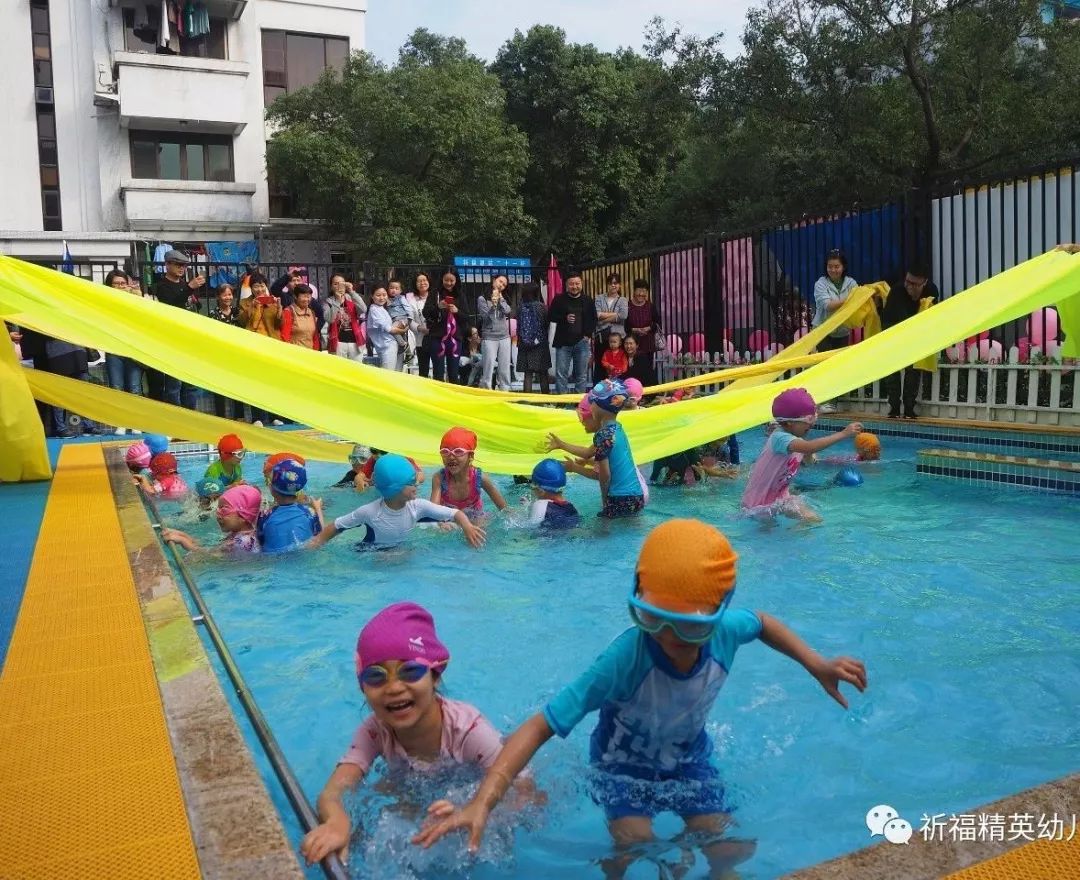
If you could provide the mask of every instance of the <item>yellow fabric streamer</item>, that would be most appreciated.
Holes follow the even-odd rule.
[[[15,355],[13,347],[6,338],[0,341],[0,482],[17,482],[49,479],[52,475],[43,426],[22,369]]]
[[[844,320],[843,325],[853,329],[862,328],[864,332],[864,339],[881,332],[882,326],[879,313],[873,298],[876,294],[884,302],[888,296],[891,288],[886,282],[876,282],[872,284],[856,287],[852,292],[853,297],[864,288],[869,288],[871,292],[870,297],[863,300],[860,295],[861,303],[855,312]]]
[[[278,342],[181,310],[3,256],[0,260],[0,312],[6,320],[81,344],[127,356],[199,386],[282,414],[331,435],[361,441],[430,462],[447,427],[457,424],[475,431],[479,437],[478,464],[496,473],[527,473],[544,453],[539,449],[547,432],[556,430],[569,440],[583,435],[573,411],[520,404],[488,396],[466,396],[450,386],[406,374],[387,371]],[[632,442],[637,460],[643,462],[696,446],[769,420],[773,396],[786,388],[804,386],[818,399],[830,399],[880,378],[967,337],[1080,292],[1080,256],[1053,251],[1000,274],[856,346],[844,348],[794,378],[763,387],[736,388],[667,406],[628,412],[620,416]],[[108,419],[114,423],[139,424],[133,419]]]

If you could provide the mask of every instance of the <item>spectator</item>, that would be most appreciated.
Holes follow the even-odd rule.
[[[609,347],[609,338],[612,333],[617,333],[622,337],[626,336],[625,326],[629,305],[627,299],[622,295],[621,278],[618,273],[612,273],[607,276],[608,289],[607,294],[596,297],[595,302],[597,316],[596,343],[594,353],[594,383],[601,381],[609,376],[601,363],[602,359]]]
[[[643,387],[647,388],[657,384],[655,369],[652,356],[640,356],[639,351],[639,345],[637,339],[634,335],[628,335],[623,341],[623,350],[626,355],[626,370],[622,377],[623,380],[630,379],[635,379],[640,382]]]
[[[534,378],[538,377],[541,393],[546,394],[550,392],[549,377],[551,362],[548,340],[546,310],[541,297],[541,289],[539,284],[531,282],[522,286],[522,297],[518,312],[518,347],[517,368],[524,376],[524,393],[532,393]]]
[[[626,322],[628,331],[627,339],[633,339],[637,346],[633,356],[633,370],[628,366],[627,377],[639,379],[646,388],[657,383],[654,362],[656,350],[656,334],[661,331],[662,324],[659,310],[652,301],[649,282],[644,279],[636,279],[633,284]],[[630,358],[630,350],[624,342],[624,348]]]
[[[249,278],[250,297],[242,300],[240,307],[240,325],[249,331],[274,339],[281,339],[282,308],[279,299],[270,294],[269,284],[264,275],[253,273]],[[252,406],[253,424],[260,427],[267,422],[277,425],[284,424],[282,420],[268,411]]]
[[[429,296],[430,280],[425,272],[416,274],[412,291],[405,296],[412,315],[412,324],[413,346],[420,376],[427,378],[430,374],[431,360],[430,338],[428,334],[428,317],[425,313],[428,308],[429,299],[435,305]]]
[[[89,380],[87,351],[84,347],[50,337],[27,328],[23,328],[20,342],[23,359],[32,359],[35,369],[84,381]],[[82,433],[106,434],[111,433],[111,429],[88,420],[80,420],[78,416],[59,407],[38,403],[39,410],[47,435],[65,439],[77,437]]]
[[[191,280],[186,280],[184,276],[190,261],[186,254],[176,250],[170,250],[165,255],[165,274],[153,284],[152,294],[158,301],[175,307],[188,309],[196,312],[200,311],[198,291],[206,284],[206,277],[198,273]],[[163,401],[190,409],[196,409],[197,388],[174,377],[165,375],[163,382]]]
[[[584,295],[581,273],[575,270],[569,273],[566,280],[566,291],[553,299],[548,315],[548,322],[555,327],[554,339],[557,393],[564,394],[573,391],[583,393],[591,388],[589,365],[592,338],[596,325],[596,310],[593,301]]]
[[[389,298],[386,286],[378,284],[372,293],[370,306],[367,313],[367,338],[379,360],[380,367],[390,370],[397,370],[399,349],[397,340],[392,332],[393,322],[386,308]]]
[[[463,351],[460,357],[459,384],[474,387],[481,387],[481,377],[483,373],[482,362],[482,341],[480,329],[475,326],[470,326],[468,335],[465,340]]]
[[[287,307],[283,308],[281,320],[281,335],[282,341],[305,348],[320,350],[320,335],[315,313],[311,306],[312,296],[310,287],[305,283],[299,283],[292,288],[293,303]]]
[[[488,389],[492,388],[492,377],[498,365],[497,382],[498,390],[509,391],[511,387],[511,343],[509,322],[512,308],[504,296],[509,282],[506,274],[498,274],[493,277],[490,295],[478,298],[477,309],[481,324],[482,354],[480,387]]]
[[[918,313],[927,299],[932,303],[938,300],[939,292],[933,282],[929,280],[930,273],[928,267],[920,263],[911,263],[902,282],[893,286],[883,305],[878,303],[883,330],[887,330]],[[883,382],[889,399],[889,418],[901,418],[901,399],[903,403],[903,419],[917,419],[916,406],[922,381],[922,371],[910,366],[887,377]]]
[[[462,352],[462,340],[466,337],[470,323],[468,307],[455,270],[449,267],[442,276],[440,290],[434,295],[434,303],[427,303],[425,313],[431,352],[433,377],[437,381],[447,381],[457,384],[459,371],[459,358]]]
[[[366,340],[361,323],[366,317],[367,307],[360,298],[362,308],[358,307],[354,299],[349,295],[351,287],[342,274],[336,274],[331,277],[330,286],[330,295],[324,305],[324,313],[328,325],[327,350],[333,354],[351,360],[363,362]]]
[[[816,281],[814,289],[814,296],[816,309],[813,321],[813,327],[818,327],[830,318],[832,313],[841,307],[858,283],[847,274],[847,259],[840,250],[834,249],[828,253],[825,265],[825,274]],[[847,346],[851,331],[846,327],[840,327],[829,334],[816,346],[819,352],[833,350]],[[819,407],[820,412],[836,412],[836,407],[830,402],[824,402]]]
[[[236,305],[234,286],[227,284],[223,284],[217,288],[216,303],[210,313],[210,318],[229,326],[240,327],[240,319],[239,310]],[[245,406],[242,402],[215,392],[214,397],[215,414],[221,418],[228,418],[230,403],[232,412],[230,417],[243,421],[245,417]]]
[[[106,353],[106,371],[108,384],[110,388],[141,396],[143,394],[144,366],[132,358]],[[111,270],[105,278],[105,284],[112,289],[129,293],[142,297],[142,291],[137,285],[133,285],[126,273],[120,270]],[[116,433],[125,433],[125,429],[118,429]]]
[[[309,282],[308,275],[306,268],[298,266],[292,266],[287,273],[276,280],[270,287],[271,295],[278,297],[284,310],[293,304],[297,286],[303,284],[307,286],[312,296],[310,307],[315,314],[320,333],[324,323],[325,317],[322,303],[318,298],[318,289],[314,284]]]

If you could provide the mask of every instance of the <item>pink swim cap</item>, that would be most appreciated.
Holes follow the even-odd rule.
[[[640,401],[643,395],[644,388],[642,384],[639,380],[632,378],[625,378],[623,382],[632,399],[636,401]]]
[[[816,413],[816,404],[813,398],[805,388],[793,388],[783,392],[774,399],[772,406],[772,415],[777,421],[796,420],[813,417]]]
[[[450,658],[448,650],[437,637],[432,616],[422,607],[412,602],[401,602],[386,607],[371,619],[359,634],[355,654],[356,672],[358,676],[368,666],[389,661],[410,661],[419,662],[433,668],[444,668]]]
[[[261,493],[256,487],[249,485],[241,485],[227,488],[218,501],[218,514],[223,515],[237,515],[250,525],[254,525],[260,510],[262,499]]]
[[[577,406],[577,412],[580,418],[584,419],[591,417],[592,413],[591,407],[591,403],[589,399],[589,393],[586,393]]]
[[[135,465],[141,468],[148,468],[151,458],[151,453],[145,441],[138,441],[127,448],[125,454],[125,462],[129,465]]]

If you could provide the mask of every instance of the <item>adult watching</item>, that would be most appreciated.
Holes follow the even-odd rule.
[[[565,394],[572,390],[582,394],[590,389],[589,361],[591,352],[591,340],[596,328],[596,310],[593,301],[584,295],[581,272],[571,270],[566,279],[566,291],[553,299],[548,315],[549,324],[554,327],[553,346],[555,350],[557,394]]]
[[[626,375],[639,379],[646,387],[656,384],[655,375],[656,334],[661,331],[662,325],[660,311],[651,298],[651,290],[648,280],[639,278],[634,280],[627,314],[626,323],[629,332],[627,339],[633,339],[636,344],[636,350],[633,355],[635,368]],[[630,350],[624,343],[624,348],[629,356]],[[643,374],[649,381],[642,378]]]
[[[825,265],[825,274],[815,283],[814,294],[816,308],[813,323],[815,328],[826,322],[836,310],[840,308],[857,285],[857,281],[847,274],[847,259],[840,250],[834,249],[827,254]],[[833,350],[848,346],[850,331],[847,327],[840,327],[832,332],[817,344],[817,352]],[[819,407],[821,412],[835,412],[836,408],[831,402],[824,402]]]
[[[930,279],[930,272],[927,266],[920,263],[912,263],[901,282],[891,288],[884,304],[878,304],[883,330],[887,330],[913,316],[939,299],[939,291]],[[917,419],[916,406],[922,381],[922,372],[913,366],[909,366],[888,376],[883,382],[889,401],[889,418],[901,418],[901,400],[903,404],[903,419]],[[924,306],[926,300],[930,301]]]
[[[627,298],[622,295],[621,280],[619,273],[612,272],[607,277],[607,292],[596,297],[595,304],[597,313],[596,342],[594,353],[594,383],[607,378],[606,371],[601,363],[601,358],[609,346],[609,338],[612,333],[618,333],[622,338],[626,336],[625,326],[629,304]]]
[[[187,255],[177,250],[170,250],[164,255],[165,274],[154,283],[151,293],[156,299],[165,304],[198,312],[200,308],[198,292],[206,283],[205,275],[197,274],[189,280],[184,277],[190,261]],[[190,409],[196,409],[197,391],[195,387],[176,378],[165,374],[163,382],[163,401]]]
[[[492,280],[492,287],[488,296],[482,296],[478,299],[477,308],[481,327],[481,365],[482,375],[480,387],[490,390],[493,373],[498,365],[497,386],[499,391],[509,391],[511,387],[511,343],[509,323],[512,308],[504,296],[509,282],[506,274],[497,274]]]

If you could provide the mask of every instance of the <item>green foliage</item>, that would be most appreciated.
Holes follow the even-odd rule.
[[[267,116],[278,131],[267,147],[268,171],[291,193],[301,216],[323,220],[335,233],[355,243],[366,260],[432,263],[454,252],[515,252],[528,242],[532,227],[523,210],[521,187],[528,158],[525,137],[506,121],[503,90],[481,61],[467,54],[463,41],[442,38],[420,30],[403,49],[398,64],[387,68],[365,53],[354,54],[340,78],[328,72],[318,84],[277,99]]]

